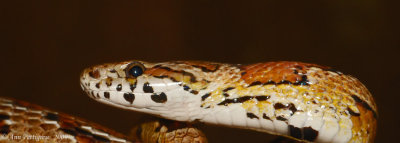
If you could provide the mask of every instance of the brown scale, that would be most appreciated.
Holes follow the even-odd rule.
[[[202,70],[204,72],[214,72],[219,69],[220,65],[215,63],[213,63],[202,61],[182,61],[177,63],[180,63],[192,66],[196,68],[198,68]]]
[[[318,65],[298,62],[270,62],[266,63],[262,63],[254,64],[243,66],[240,67],[242,71],[242,75],[241,79],[242,79],[248,84],[250,84],[256,82],[266,83],[270,82],[279,83],[283,81],[287,81],[291,83],[296,83],[302,80],[302,74],[305,74],[309,67],[316,67],[324,69],[330,69],[327,67],[323,67]]]
[[[144,72],[144,74],[156,77],[163,78],[168,78],[172,80],[173,81],[179,81],[184,83],[185,85],[190,86],[191,90],[196,90],[191,93],[196,94],[197,90],[199,90],[207,86],[208,85],[208,81],[202,80],[198,80],[195,75],[192,74],[192,73],[181,70],[174,70],[170,68],[161,66],[154,66],[154,67],[146,69]]]
[[[189,81],[194,77],[192,77],[188,75],[183,75],[183,72],[181,71],[175,71],[171,69],[162,68],[158,67],[153,67],[155,68],[150,68],[145,70],[145,74],[157,77],[168,77],[173,78],[170,80],[179,81]]]

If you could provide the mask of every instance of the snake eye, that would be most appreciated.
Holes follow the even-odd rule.
[[[126,74],[126,77],[136,78],[137,77],[143,74],[143,73],[145,69],[143,65],[144,64],[142,64],[138,62],[134,62],[130,64],[129,64],[125,70]]]

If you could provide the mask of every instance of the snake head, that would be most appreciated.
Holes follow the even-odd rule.
[[[201,103],[201,94],[205,94],[200,90],[207,88],[209,81],[203,77],[207,77],[201,70],[185,63],[176,62],[152,63],[141,61],[125,61],[127,62],[114,63],[99,65],[85,69],[81,75],[80,80],[83,90],[92,98],[100,102],[117,107],[156,115],[171,119],[185,121],[195,120],[197,113]],[[192,116],[187,115],[196,114]]]

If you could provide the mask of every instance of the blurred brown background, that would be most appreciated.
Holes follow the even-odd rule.
[[[91,100],[81,91],[78,78],[81,70],[91,65],[133,59],[152,61],[185,60],[202,60],[233,63],[249,63],[280,60],[301,61],[327,65],[358,78],[367,86],[375,98],[379,109],[379,127],[376,142],[390,142],[398,138],[399,119],[398,106],[400,98],[398,92],[399,84],[398,50],[399,46],[399,19],[397,11],[399,5],[385,1],[361,0],[341,2],[309,1],[294,2],[272,1],[247,2],[219,1],[204,0],[200,1],[161,2],[149,1],[102,1],[70,0],[68,1],[26,1],[0,2],[1,68],[0,95],[24,100],[88,119],[125,133],[144,115],[112,108]],[[270,136],[256,132],[212,126],[203,126],[210,142],[266,142]]]

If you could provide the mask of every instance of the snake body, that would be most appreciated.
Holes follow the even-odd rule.
[[[178,122],[173,122],[166,120],[154,120],[143,123],[137,126],[132,130],[132,134],[128,136],[102,126],[87,120],[67,114],[59,112],[27,102],[9,98],[0,97],[0,143],[17,143],[34,142],[57,143],[132,143],[147,143],[151,142],[168,143],[178,142],[183,143],[189,143],[193,142],[202,143],[206,143],[207,139],[202,132],[188,123]]]
[[[27,142],[49,142],[54,143],[58,142],[69,143],[77,142],[84,143],[93,143],[104,142],[123,143],[128,142],[127,137],[114,131],[83,119],[66,114],[50,110],[46,108],[26,102],[8,98],[1,97],[0,100],[0,142],[18,142],[22,143]]]
[[[327,67],[318,65],[298,62],[274,62],[260,63],[247,65],[192,61],[179,61],[156,63],[140,61],[128,61],[124,62],[105,64],[91,67],[84,70],[80,79],[82,88],[86,91],[91,98],[103,103],[120,108],[152,114],[164,118],[178,121],[191,122],[196,121],[232,127],[255,130],[288,137],[296,140],[308,142],[373,142],[377,126],[377,107],[371,94],[360,81],[353,77]]]

